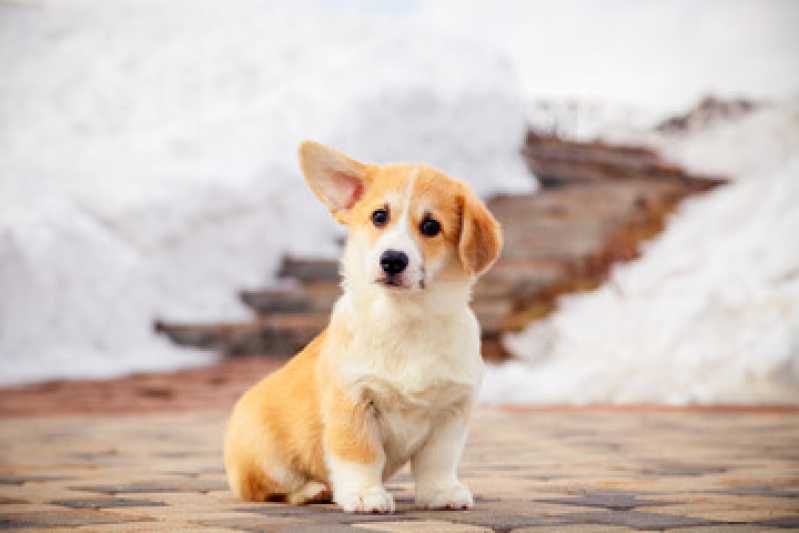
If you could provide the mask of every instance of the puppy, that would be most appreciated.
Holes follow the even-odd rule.
[[[472,492],[459,481],[457,472],[467,432],[467,422],[483,373],[478,322],[469,306],[471,289],[477,277],[490,268],[500,253],[503,242],[499,224],[468,186],[429,166],[413,164],[375,165],[361,163],[318,143],[304,141],[299,150],[301,168],[310,188],[348,230],[347,245],[341,262],[343,295],[337,300],[328,327],[286,365],[251,388],[239,400],[230,419],[225,442],[225,465],[230,488],[244,500],[282,499],[298,505],[332,498],[346,512],[394,512],[394,500],[382,484],[410,460],[415,483],[416,505],[431,509],[467,509],[473,506]]]

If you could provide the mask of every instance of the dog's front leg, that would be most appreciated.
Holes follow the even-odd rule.
[[[412,458],[411,463],[413,476],[415,480],[416,505],[429,509],[469,509],[473,507],[473,498],[469,489],[459,481],[457,471],[465,442],[467,413],[459,411],[448,415],[446,419],[435,426],[427,442]]]
[[[324,434],[325,456],[336,503],[346,512],[380,513],[390,513],[394,511],[394,499],[384,488],[382,478],[385,461],[385,452],[379,439],[373,413],[369,407],[355,407],[345,401],[338,401],[335,411],[328,413]]]

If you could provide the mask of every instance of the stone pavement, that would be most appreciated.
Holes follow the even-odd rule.
[[[293,508],[279,503],[241,503],[227,489],[221,462],[221,446],[225,414],[218,411],[86,416],[0,418],[0,529],[63,531],[170,531],[425,532],[507,532],[668,530],[679,527],[681,532],[760,531],[799,527],[799,411],[787,409],[689,410],[653,409],[563,408],[519,410],[483,408],[477,411],[461,474],[478,498],[473,511],[421,511],[413,509],[412,485],[406,471],[388,483],[398,502],[399,512],[393,515],[348,515],[327,504]]]

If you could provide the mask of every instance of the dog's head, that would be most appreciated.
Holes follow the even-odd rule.
[[[414,292],[429,288],[439,281],[453,281],[472,280],[489,269],[499,255],[502,247],[502,237],[499,224],[467,185],[425,165],[403,164],[378,166],[361,163],[321,144],[305,141],[300,148],[301,167],[310,188],[331,211],[338,222],[349,226],[348,250],[344,262],[345,277],[358,278],[389,290]]]

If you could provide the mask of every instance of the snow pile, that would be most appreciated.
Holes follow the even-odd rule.
[[[559,311],[506,340],[507,346],[524,360],[491,369],[483,388],[483,401],[529,403],[649,402],[674,404],[799,402],[799,199],[799,101],[769,107],[755,114],[682,135],[651,134],[651,141],[671,157],[699,171],[729,173],[737,182],[685,203],[662,235],[648,246],[641,260],[615,268],[608,283],[595,292],[561,298]]]
[[[324,3],[285,5],[254,2],[120,2],[73,1],[1,6],[0,22],[0,272],[0,384],[60,377],[92,377],[205,363],[211,356],[173,347],[150,331],[155,317],[181,320],[233,319],[248,314],[236,300],[236,289],[267,284],[284,251],[319,256],[336,254],[335,239],[339,230],[307,189],[297,170],[296,149],[303,137],[326,142],[370,162],[425,160],[471,182],[480,193],[531,190],[535,185],[517,152],[525,131],[524,106],[510,62],[499,52],[464,38],[432,33],[413,19],[377,13],[355,14],[342,9],[327,12]]]
[[[741,117],[711,122],[704,128],[688,131],[683,134],[677,133],[651,131],[638,137],[639,141],[654,147],[667,159],[699,173],[731,177],[735,180],[749,180],[764,181],[769,179],[768,174],[779,172],[791,158],[799,155],[799,96],[780,102],[762,104],[754,111]],[[632,132],[619,131],[615,139],[633,142]]]

